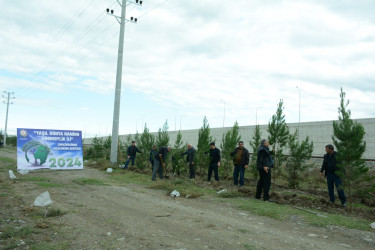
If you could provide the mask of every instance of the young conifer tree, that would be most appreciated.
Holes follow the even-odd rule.
[[[173,147],[172,159],[172,163],[175,170],[175,173],[179,172],[183,172],[183,166],[186,165],[183,157],[182,158],[181,153],[185,152],[187,148],[182,139],[182,134],[180,130],[179,130],[177,135],[176,140]]]
[[[206,115],[203,120],[203,124],[198,133],[198,140],[197,151],[196,160],[197,166],[200,171],[208,167],[209,159],[209,157],[204,153],[207,152],[210,148],[208,144],[214,140],[210,134],[210,129],[208,121],[206,117]]]
[[[139,156],[137,155],[136,162],[137,160],[137,167],[141,168],[142,169],[149,165],[149,153],[151,150],[153,145],[155,145],[155,136],[149,132],[149,130],[146,123],[145,124],[143,133],[139,136],[139,137],[137,141],[137,146],[142,152]]]
[[[257,156],[259,145],[260,147],[262,133],[261,133],[259,125],[256,125],[254,133],[251,141],[250,142],[250,146],[252,149],[252,153],[250,161],[250,165],[249,169],[254,179],[257,179],[259,174],[259,172],[257,168]]]
[[[365,161],[362,157],[366,149],[366,143],[364,140],[365,131],[361,123],[351,120],[351,111],[346,108],[349,104],[349,100],[345,101],[345,94],[341,87],[340,98],[340,106],[338,109],[339,117],[339,121],[333,123],[334,134],[332,138],[334,144],[337,152],[337,164],[339,169],[338,174],[343,180],[344,186],[347,190],[348,199],[350,204],[350,208],[352,211],[353,196],[355,189],[360,187],[364,193],[375,190],[375,185],[372,181],[372,184],[368,185],[370,180],[373,179],[368,173],[369,168],[365,166]],[[364,185],[368,187],[364,189]]]
[[[290,151],[290,155],[287,160],[286,167],[286,171],[289,187],[294,188],[298,187],[301,180],[301,173],[310,166],[305,162],[310,159],[313,151],[313,143],[308,136],[301,142],[299,143],[297,129],[295,133],[289,136],[288,144]]]
[[[162,146],[168,146],[169,144],[169,136],[168,131],[169,127],[168,125],[168,121],[166,120],[162,128],[159,128],[157,137],[156,138],[156,144],[158,148]]]
[[[240,140],[241,140],[241,136],[239,133],[239,129],[238,122],[236,121],[231,129],[224,134],[223,134],[221,146],[222,151],[221,152],[222,159],[220,167],[220,171],[224,178],[228,178],[232,169],[233,163],[230,154],[235,148]]]
[[[272,184],[273,190],[276,183],[276,179],[281,167],[284,160],[283,150],[288,142],[289,134],[289,130],[287,126],[283,112],[284,107],[283,106],[283,100],[281,99],[278,105],[276,113],[272,116],[271,120],[268,125],[268,129],[267,130],[269,134],[268,140],[271,146],[273,153],[274,161],[273,174],[273,178],[274,186]]]

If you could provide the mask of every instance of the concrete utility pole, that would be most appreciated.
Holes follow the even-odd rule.
[[[15,99],[15,97],[11,97],[10,95],[14,95],[14,92],[9,92],[3,91],[6,95],[7,96],[2,95],[2,97],[6,99],[8,101],[3,101],[4,104],[7,104],[6,117],[5,126],[4,137],[3,135],[4,139],[4,147],[6,147],[7,128],[8,116],[9,104],[13,104],[14,103],[9,101]]]
[[[137,23],[137,18],[133,18],[132,16],[130,20],[125,18],[126,14],[126,6],[130,4],[142,5],[142,1],[135,0],[135,2],[124,0],[122,0],[121,5],[119,1],[118,2],[122,8],[121,13],[121,17],[113,14],[115,10],[106,9],[108,15],[114,16],[120,25],[120,30],[118,52],[117,69],[116,80],[116,84],[114,106],[113,122],[111,147],[110,164],[113,165],[117,165],[118,146],[119,126],[120,105],[121,93],[122,67],[123,57],[124,38],[125,28],[125,22]]]

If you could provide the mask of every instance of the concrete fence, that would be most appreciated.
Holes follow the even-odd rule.
[[[333,121],[320,121],[316,122],[287,123],[287,125],[291,133],[299,128],[299,134],[302,141],[307,135],[314,144],[314,150],[312,154],[313,157],[322,157],[325,153],[325,145],[329,144],[333,144],[332,140],[333,130]],[[363,125],[366,132],[364,140],[367,142],[366,152],[364,154],[364,158],[371,161],[371,160],[375,161],[375,118],[370,118],[366,119],[354,119]],[[240,130],[241,140],[243,140],[246,148],[252,153],[249,143],[255,131],[255,125],[251,126],[239,126]],[[182,130],[182,139],[185,143],[189,143],[196,147],[198,142],[198,133],[199,129],[193,129],[191,130]],[[223,134],[232,128],[230,127],[225,127],[221,128],[211,128],[211,135],[216,143],[217,147],[220,147],[222,140]],[[268,135],[267,129],[268,125],[260,125],[260,130],[263,138],[267,139]],[[169,131],[170,140],[170,144],[173,145],[177,137],[178,131]],[[90,145],[93,138],[86,138],[83,142],[84,145]],[[127,135],[120,135],[120,140],[125,140]],[[157,132],[150,133],[156,135]],[[134,138],[134,134],[130,135]]]

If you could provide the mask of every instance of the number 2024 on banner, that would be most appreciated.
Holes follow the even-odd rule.
[[[51,163],[50,165],[51,169],[53,167],[68,167],[81,166],[82,163],[78,157],[74,159],[70,157],[66,158],[57,158],[59,159],[54,158],[50,158],[49,161]]]

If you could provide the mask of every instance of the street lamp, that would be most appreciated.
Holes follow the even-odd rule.
[[[257,123],[257,110],[263,108],[261,107],[257,107],[256,110],[256,120],[255,125],[259,125]]]
[[[182,117],[186,116],[184,115],[180,115],[180,132],[181,130],[181,123]]]
[[[298,128],[298,136],[299,138],[300,128],[300,119],[301,115],[300,111],[301,105],[301,93],[302,89],[298,86],[295,87],[298,89],[299,93],[299,113]]]
[[[225,101],[223,99],[219,100],[223,103],[224,109],[223,122],[223,128],[225,125]]]

